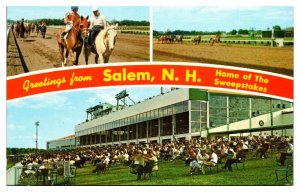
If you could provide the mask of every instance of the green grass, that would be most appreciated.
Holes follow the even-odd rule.
[[[6,171],[7,170],[15,165],[15,162],[8,162],[6,167]]]
[[[280,181],[276,181],[275,170],[281,167],[276,164],[274,156],[264,159],[246,159],[245,168],[243,171],[241,163],[238,170],[234,163],[232,172],[219,168],[218,174],[216,167],[213,167],[211,173],[208,168],[206,175],[199,174],[190,176],[188,170],[189,169],[182,160],[176,160],[175,162],[159,161],[159,167],[158,176],[144,179],[137,181],[137,176],[129,172],[129,167],[118,164],[112,165],[107,172],[98,174],[92,173],[94,167],[89,163],[82,168],[77,169],[75,180],[70,184],[75,185],[193,185],[210,185],[214,186],[227,185],[231,186],[236,185],[242,186],[247,185],[259,186],[270,185],[293,185],[293,178],[289,176],[289,182],[284,180]],[[32,175],[22,179],[20,185],[35,185],[36,178]],[[62,176],[59,176],[58,181],[58,185],[63,185],[63,180]],[[283,177],[283,173],[281,173],[281,177]]]

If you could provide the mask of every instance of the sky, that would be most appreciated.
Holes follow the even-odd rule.
[[[236,7],[229,6],[215,7],[206,7],[203,6],[199,7],[153,7],[153,29],[159,31],[167,31],[168,29],[172,31],[177,30],[186,30],[190,31],[194,30],[199,31],[230,31],[233,29],[249,29],[253,28],[257,30],[264,30],[268,28],[271,28],[275,25],[280,25],[282,28],[294,26],[294,12],[293,7],[286,7],[282,6],[276,7]]]
[[[7,6],[7,19],[17,20],[21,20],[21,18],[28,19],[29,20],[45,18],[64,18],[65,14],[70,10],[70,6],[12,6]],[[133,20],[140,21],[144,20],[149,21],[149,7],[143,6],[137,7],[139,6],[107,6],[103,7],[99,6],[100,11],[109,21],[114,19],[117,20]],[[92,15],[92,7],[86,6],[79,6],[78,13],[83,16]]]
[[[7,102],[7,147],[30,148],[35,148],[35,130],[36,132],[35,122],[39,121],[40,125],[38,129],[38,142],[39,148],[46,148],[46,142],[50,140],[61,138],[75,133],[74,130],[75,125],[84,122],[86,118],[86,109],[95,105],[106,102],[116,105],[115,95],[126,88],[122,87],[118,88],[108,88],[80,90],[67,92],[40,94],[36,96],[15,100]],[[131,99],[136,102],[141,101],[152,96],[157,96],[160,92],[160,87],[134,87],[126,89]],[[129,99],[127,104],[132,104]],[[166,92],[169,88],[164,88]]]

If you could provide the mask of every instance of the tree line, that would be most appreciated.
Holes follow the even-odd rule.
[[[117,23],[122,26],[148,26],[150,25],[149,21],[144,21],[146,20],[141,21],[129,20],[121,20],[119,21],[114,19],[110,21],[107,22],[115,24]],[[66,25],[64,24],[64,20],[63,18],[59,19],[54,19],[46,18],[30,20],[26,20],[26,18],[23,18],[28,22],[38,22],[45,21],[47,25]],[[18,22],[16,20],[12,20],[8,19],[7,22],[10,23],[14,23]],[[22,19],[18,20],[19,21]]]
[[[36,153],[36,149],[34,148],[6,148],[6,154],[9,155],[21,155],[33,153]],[[44,149],[38,149],[37,153],[38,151],[38,153],[47,151]]]
[[[191,30],[193,31],[179,30],[173,30],[175,31],[168,30],[164,32],[162,31],[158,31],[154,30],[153,33],[155,36],[165,34],[172,35],[212,35],[220,34],[237,35],[249,35],[253,33],[258,34],[256,35],[262,34],[262,31],[264,30],[244,29],[234,29],[229,32],[223,31],[199,31]],[[294,31],[294,27],[288,27],[284,29],[282,29],[279,25],[275,25],[271,28],[275,31],[284,31],[282,30],[289,31]],[[268,28],[267,27],[266,31],[270,31],[272,29]]]

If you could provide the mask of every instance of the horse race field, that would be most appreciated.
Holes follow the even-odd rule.
[[[244,45],[233,44],[217,43],[212,46],[208,43],[201,43],[198,45],[191,43],[184,42],[183,44],[173,43],[169,44],[163,43],[165,44],[158,43],[156,39],[154,42],[154,50],[153,57],[154,61],[188,62],[205,63],[217,64],[234,66],[243,67],[262,70],[279,73],[291,76],[293,75],[293,69],[294,51],[293,46],[283,47],[258,46]]]
[[[15,75],[21,73],[28,72],[45,69],[61,67],[61,65],[59,62],[58,45],[56,39],[56,33],[59,29],[49,28],[49,26],[46,33],[46,37],[47,38],[43,39],[40,34],[32,33],[30,37],[25,38],[23,42],[18,37],[15,44],[13,34],[11,32],[8,39],[7,62],[7,76]],[[118,33],[116,44],[115,48],[110,58],[110,63],[123,62],[142,62],[149,61],[149,35],[126,34]],[[82,50],[79,60],[79,65],[85,65],[84,55]],[[91,54],[89,58],[89,64],[95,63],[94,59],[95,55]],[[72,66],[72,62],[68,60],[67,66]],[[19,49],[20,54],[17,53]]]

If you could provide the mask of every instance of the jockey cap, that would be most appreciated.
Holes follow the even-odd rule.
[[[92,8],[92,12],[96,11],[100,11],[99,10],[98,6],[93,6]]]
[[[78,6],[71,6],[71,10],[75,10],[79,8]]]

